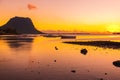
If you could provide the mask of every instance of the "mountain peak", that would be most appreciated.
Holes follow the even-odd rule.
[[[21,19],[19,18],[24,19],[26,18],[31,19],[29,17],[25,17],[15,16],[16,17],[12,17],[11,19],[15,18],[18,19],[16,18]]]
[[[31,19],[27,17],[20,17],[16,16],[12,18],[6,23],[6,24],[1,27],[0,26],[0,31],[6,31],[7,29],[8,32],[7,33],[9,34],[9,30],[12,30],[14,33],[14,31],[19,34],[36,34],[43,33],[39,31],[35,28]]]

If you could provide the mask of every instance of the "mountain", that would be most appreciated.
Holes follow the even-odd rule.
[[[4,25],[0,27],[0,34],[42,34],[42,32],[37,30],[34,26],[31,19],[30,18],[18,17],[14,17],[12,18]]]

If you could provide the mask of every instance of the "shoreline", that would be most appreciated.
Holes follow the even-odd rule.
[[[64,43],[78,45],[82,45],[93,46],[105,48],[109,48],[116,49],[120,49],[120,42],[106,41],[83,41],[85,42],[81,41],[65,41],[67,42],[62,42]]]

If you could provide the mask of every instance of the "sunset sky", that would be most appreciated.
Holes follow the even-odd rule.
[[[102,32],[108,32],[106,31],[113,32],[119,32],[120,30],[120,0],[0,0],[0,26],[1,26],[6,23],[9,19],[15,16],[26,17],[30,17],[32,20],[35,26],[38,30],[61,30],[74,31],[78,31]]]

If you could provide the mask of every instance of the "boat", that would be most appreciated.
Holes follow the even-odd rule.
[[[61,36],[61,39],[76,39],[76,36],[72,36],[64,35],[66,36]]]

